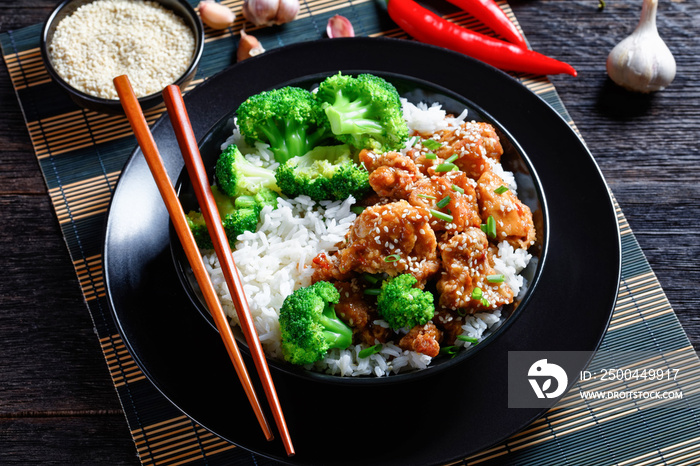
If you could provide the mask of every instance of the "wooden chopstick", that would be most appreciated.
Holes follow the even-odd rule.
[[[274,436],[264,414],[231,328],[226,317],[191,231],[187,223],[186,216],[174,190],[140,106],[127,76],[123,75],[114,79],[114,83],[124,110],[168,211],[173,224],[204,297],[204,298],[222,338],[227,351],[258,421],[266,438],[271,441]]]
[[[295,452],[271,375],[250,311],[238,270],[235,265],[231,250],[224,230],[201,156],[180,89],[177,85],[169,85],[163,91],[164,100],[198,201],[207,226],[239,319],[240,325],[247,342],[266,395],[288,456],[293,456]]]

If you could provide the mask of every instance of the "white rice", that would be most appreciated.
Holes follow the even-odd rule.
[[[245,233],[239,236],[233,255],[236,265],[240,272],[256,328],[267,353],[274,357],[280,357],[278,312],[285,298],[294,290],[310,285],[313,270],[310,266],[312,260],[319,252],[336,250],[336,244],[342,241],[356,215],[349,210],[355,201],[352,197],[342,202],[324,202],[319,205],[305,195],[294,199],[279,199],[277,209],[267,207],[262,210],[258,231]],[[203,255],[225,311],[235,325],[239,323],[223,274],[215,253]]]
[[[350,209],[356,200],[315,203],[305,195],[294,199],[279,199],[278,209],[265,208],[262,212],[258,231],[241,234],[233,254],[244,284],[244,288],[257,331],[266,353],[271,357],[282,359],[278,318],[278,312],[284,300],[292,291],[311,284],[311,260],[321,252],[337,251],[336,245],[343,240],[356,216]],[[341,376],[383,376],[404,371],[428,368],[432,358],[420,353],[403,350],[393,343],[385,343],[379,353],[360,359],[358,354],[366,345],[355,345],[345,350],[331,349],[322,360],[306,368]],[[430,133],[461,123],[466,117],[466,112],[455,118],[446,119],[445,113],[439,105],[412,104],[404,100],[404,113],[410,128]],[[499,245],[494,269],[506,276],[506,281],[517,297],[524,285],[524,279],[519,274],[527,265],[532,256],[523,250],[516,250],[504,241]],[[203,255],[225,311],[233,325],[238,325],[238,319],[216,256],[212,251]],[[482,340],[488,330],[497,328],[501,322],[501,311],[484,312],[464,317],[463,335]],[[221,147],[234,143],[256,164],[273,167],[273,156],[264,144],[253,147],[246,146],[237,130]],[[504,173],[512,189],[516,188],[513,175],[501,169],[499,164],[499,173]],[[457,339],[455,346],[469,348],[473,343]],[[382,321],[375,321],[379,325],[387,325]]]

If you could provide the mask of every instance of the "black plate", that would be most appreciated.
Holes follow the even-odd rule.
[[[431,361],[430,370],[407,371],[381,378],[374,376],[345,377],[306,370],[299,366],[272,359],[267,362],[276,370],[322,382],[356,385],[398,383],[430,376],[459,364],[485,347],[513,324],[519,314],[525,311],[532,292],[536,286],[543,266],[546,260],[547,242],[549,229],[546,202],[541,184],[531,163],[522,149],[506,130],[489,114],[461,96],[424,80],[373,70],[374,74],[384,77],[396,87],[400,95],[415,103],[422,102],[439,103],[446,112],[458,115],[467,108],[469,120],[489,122],[496,130],[503,147],[503,153],[500,160],[503,167],[514,175],[518,188],[518,198],[531,209],[538,234],[535,243],[528,250],[533,258],[521,274],[526,280],[518,297],[510,304],[502,307],[500,322],[484,332],[483,338],[478,344],[453,356],[440,355]],[[176,233],[171,225],[171,246],[176,269],[182,285],[194,305],[215,330],[215,325]],[[236,112],[231,112],[216,123],[199,143],[199,148],[209,179],[213,179],[214,168],[221,151],[221,145],[231,135],[235,125],[233,121]],[[185,212],[198,209],[199,205],[187,172],[184,168],[176,184],[176,190]],[[286,84],[312,90],[332,72],[315,76],[306,76],[285,82]],[[237,326],[234,330],[243,351],[250,351]],[[234,109],[241,103],[236,101]]]
[[[245,61],[208,80],[185,97],[197,138],[201,139],[220,118],[251,94],[304,77],[335,72],[371,71],[401,75],[426,81],[461,95],[486,111],[508,131],[528,155],[540,179],[548,205],[550,224],[548,259],[526,309],[506,332],[451,370],[397,385],[348,386],[323,384],[275,371],[275,382],[297,452],[295,458],[287,459],[280,441],[265,442],[220,340],[214,337],[210,324],[195,310],[180,284],[171,258],[168,217],[141,152],[137,150],[124,168],[113,198],[106,227],[104,267],[109,300],[125,344],[144,373],[168,399],[199,424],[238,445],[267,457],[298,464],[428,465],[449,462],[480,451],[518,431],[544,413],[543,409],[508,409],[507,404],[507,357],[509,351],[586,351],[593,354],[604,335],[615,303],[620,279],[621,251],[616,213],[606,185],[592,156],[566,122],[546,103],[508,75],[473,60],[448,51],[403,40],[356,38],[327,40],[291,45]],[[172,180],[178,178],[183,164],[170,123],[165,117],[155,124],[152,130]]]

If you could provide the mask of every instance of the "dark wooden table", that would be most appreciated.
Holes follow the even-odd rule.
[[[700,7],[695,0],[666,0],[659,6],[658,29],[675,56],[678,67],[676,81],[665,91],[647,96],[624,92],[607,79],[604,62],[610,49],[633,29],[638,20],[642,0],[609,0],[601,11],[597,0],[512,0],[511,4],[533,48],[572,64],[579,71],[579,77],[555,76],[553,82],[598,163],[697,352],[700,348],[700,231],[700,143],[700,39],[694,19],[700,15]],[[138,464],[134,447],[91,322],[6,70],[4,65],[0,69],[0,207],[6,217],[0,227],[0,387],[0,464]],[[56,0],[25,0],[0,3],[0,32],[43,22]],[[595,293],[595,276],[586,285]]]

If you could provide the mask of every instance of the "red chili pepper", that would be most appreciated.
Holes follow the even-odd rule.
[[[408,34],[418,41],[442,47],[459,52],[503,70],[544,75],[551,75],[563,73],[576,76],[578,72],[570,65],[539,53],[516,45],[469,30],[447,20],[411,0],[388,0],[388,12],[393,21]]]
[[[447,0],[451,3],[469,13],[508,41],[520,46],[527,48],[525,40],[513,23],[506,15],[494,0]]]

